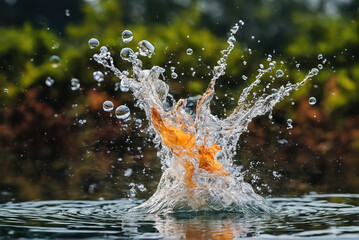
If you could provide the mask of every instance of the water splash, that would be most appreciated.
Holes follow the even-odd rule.
[[[145,111],[150,127],[154,134],[154,142],[159,149],[158,155],[163,166],[164,171],[157,189],[152,198],[135,209],[144,209],[148,212],[170,212],[174,210],[202,210],[231,211],[247,213],[258,212],[270,212],[274,210],[264,198],[255,193],[251,185],[243,181],[243,176],[239,169],[233,167],[233,159],[236,154],[238,140],[242,133],[246,131],[253,118],[270,112],[277,103],[304,84],[310,78],[318,73],[318,69],[314,68],[299,83],[288,83],[269,93],[253,91],[261,82],[262,77],[274,70],[276,63],[270,59],[268,66],[261,65],[253,83],[244,89],[233,112],[228,117],[221,119],[211,113],[210,103],[215,93],[215,83],[225,72],[227,66],[226,61],[233,48],[236,41],[235,34],[243,25],[242,21],[230,30],[227,49],[221,51],[221,57],[211,72],[212,78],[207,89],[203,95],[196,99],[196,105],[189,99],[181,99],[176,102],[169,92],[169,87],[161,78],[166,70],[156,65],[150,69],[142,69],[142,63],[138,56],[150,57],[155,52],[152,44],[145,40],[140,41],[138,45],[139,52],[134,52],[128,48],[121,49],[121,58],[132,63],[133,73],[131,77],[126,70],[122,71],[115,67],[113,59],[107,50],[94,55],[94,59],[100,64],[112,71],[121,81],[121,85],[129,88],[138,102],[138,106]],[[276,72],[277,77],[282,77],[285,73],[281,70]],[[191,112],[187,109],[189,105],[195,105],[195,110]]]

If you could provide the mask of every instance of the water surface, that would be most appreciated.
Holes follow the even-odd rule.
[[[160,215],[129,211],[133,207],[137,206],[144,201],[127,199],[90,201],[47,201],[0,204],[0,235],[11,238],[129,238],[152,239],[164,238],[211,239],[235,238],[244,237],[267,238],[277,238],[320,237],[325,239],[332,238],[359,238],[359,194],[311,194],[296,198],[277,197],[267,199],[278,211],[272,214],[246,214],[223,212],[177,212],[164,215]]]

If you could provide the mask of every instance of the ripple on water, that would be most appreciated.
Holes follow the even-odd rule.
[[[262,238],[269,237],[323,237],[327,238],[342,237],[359,238],[359,194],[311,194],[298,198],[272,198],[266,199],[279,210],[273,214],[245,214],[222,212],[177,212],[165,215],[148,214],[141,212],[127,211],[143,202],[143,200],[134,200],[124,199],[109,201],[49,201],[0,204],[0,235],[15,238],[100,238],[105,237],[158,238],[162,237],[181,238],[212,238],[216,236],[223,238],[258,236]]]

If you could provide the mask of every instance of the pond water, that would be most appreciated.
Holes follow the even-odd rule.
[[[73,238],[131,238],[146,239],[169,238],[176,239],[180,238],[189,239],[229,239],[242,237],[271,238],[321,237],[326,239],[331,238],[359,238],[359,194],[313,194],[292,198],[285,197],[267,198],[269,203],[276,208],[276,212],[269,214],[243,214],[227,212],[213,212],[179,211],[162,215],[130,211],[133,207],[138,206],[144,200],[133,200],[129,199],[89,201],[47,201],[0,204],[0,235],[12,238]]]

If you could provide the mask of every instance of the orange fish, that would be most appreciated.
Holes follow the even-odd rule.
[[[194,172],[194,165],[190,159],[197,159],[199,163],[199,168],[206,170],[210,173],[225,176],[229,176],[229,173],[223,170],[222,164],[217,161],[214,154],[222,149],[214,142],[211,147],[206,146],[205,144],[197,145],[195,136],[189,129],[184,120],[179,117],[176,112],[178,108],[175,107],[172,111],[176,122],[179,127],[175,127],[173,121],[168,118],[162,119],[158,111],[155,107],[152,107],[152,121],[155,128],[160,134],[162,137],[164,144],[169,147],[172,151],[182,162],[180,162],[186,170],[186,181],[187,187],[191,188],[196,187],[192,179]]]

